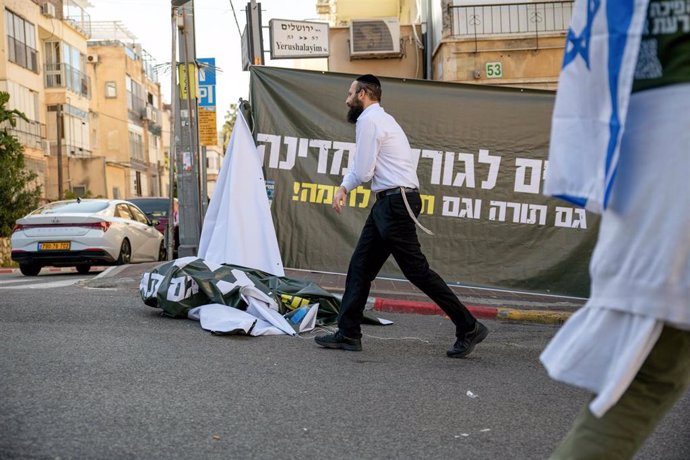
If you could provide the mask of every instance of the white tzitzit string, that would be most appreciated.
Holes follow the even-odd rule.
[[[430,235],[434,235],[434,233],[428,229],[423,226],[417,219],[411,209],[406,197],[405,190],[402,186],[401,188],[400,188],[403,199],[404,202],[409,215],[415,223],[421,230]]]

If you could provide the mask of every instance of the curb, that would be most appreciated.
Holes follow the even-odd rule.
[[[467,305],[468,309],[476,318],[539,323],[542,324],[562,324],[573,314],[570,312],[554,311],[523,310],[508,308]],[[429,302],[412,301],[378,298],[370,298],[368,302],[372,306],[374,310],[383,312],[404,313],[427,315],[436,315],[445,316],[445,314],[436,304]]]

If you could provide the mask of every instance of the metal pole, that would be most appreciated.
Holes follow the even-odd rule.
[[[192,105],[191,79],[192,72],[196,75],[197,73],[195,52],[190,60],[189,41],[195,38],[188,33],[187,18],[185,14],[185,26],[183,30],[183,35],[185,71],[186,76],[185,80],[187,100],[188,116],[188,136],[193,167],[192,167],[196,181],[195,193],[197,200],[195,212],[198,223],[198,232],[199,236],[203,222],[200,211],[201,207],[201,199],[199,191],[199,177],[200,165],[198,144],[194,141],[197,137],[195,132],[197,128],[195,112],[196,104]],[[190,63],[193,63],[193,72],[190,68]]]
[[[426,68],[425,77],[428,81],[433,79],[432,68],[433,40],[433,29],[432,6],[432,0],[428,0],[425,5],[426,5],[426,35],[425,52]]]
[[[63,172],[62,149],[63,123],[62,104],[57,104],[56,114],[57,134],[57,152],[58,186],[58,199],[61,200],[63,199]]]
[[[200,214],[198,157],[199,153],[196,108],[196,101],[191,101],[192,93],[190,63],[195,63],[194,26],[194,13],[193,0],[173,0],[173,6],[178,6],[183,18],[182,24],[178,23],[178,52],[182,55],[180,61],[184,69],[186,101],[181,98],[182,89],[177,84],[178,104],[175,113],[177,152],[177,181],[179,204],[179,257],[197,256],[201,225]],[[181,106],[186,102],[185,117]],[[182,136],[183,131],[187,134]]]
[[[177,18],[178,12],[176,7],[173,7],[171,17],[172,48],[171,53],[171,107],[169,149],[168,160],[169,170],[169,190],[168,195],[170,199],[168,214],[168,220],[166,228],[167,241],[166,242],[166,260],[173,260],[174,250],[174,179],[176,151],[176,127],[175,118],[177,114],[176,108],[178,95],[176,90],[177,86],[177,68],[176,51],[177,43],[176,39],[177,35]]]
[[[208,205],[208,193],[207,164],[207,148],[205,145],[201,147],[200,168],[200,188],[201,208],[202,221],[206,213]]]
[[[253,59],[252,65],[264,65],[262,28],[261,19],[261,4],[256,2],[255,0],[250,0],[250,30],[252,31],[251,36],[252,43],[251,44]]]

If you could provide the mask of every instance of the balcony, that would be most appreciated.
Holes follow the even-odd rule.
[[[143,117],[146,113],[146,109],[147,105],[145,99],[144,99],[129,91],[127,92],[128,102],[128,119],[133,122],[140,125]]]
[[[70,65],[65,63],[45,63],[45,72],[46,88],[65,88],[84,97],[90,98],[90,80],[88,76]]]
[[[85,35],[87,39],[91,37],[92,33],[91,19],[90,16],[82,6],[72,0],[63,0],[63,19],[68,22]]]
[[[92,151],[82,147],[70,144],[67,142],[63,141],[61,146],[62,154],[63,158],[71,157],[72,158],[90,158],[92,155]],[[50,155],[57,155],[58,151],[57,146],[57,142],[51,140],[50,145]]]
[[[42,150],[44,150],[44,153],[48,154],[48,147],[45,141],[46,135],[46,125],[35,121],[26,121],[18,117],[14,119],[16,123],[14,127],[13,127],[7,122],[0,124],[0,128],[6,128],[10,134],[16,137],[21,144],[27,147]]]
[[[486,38],[490,36],[508,35],[539,36],[539,34],[567,32],[572,14],[573,1],[556,1],[552,2],[524,3],[460,6],[449,5],[451,20],[451,38]]]

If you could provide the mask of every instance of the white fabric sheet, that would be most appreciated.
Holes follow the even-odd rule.
[[[591,261],[592,293],[587,305],[568,320],[541,355],[541,359],[548,372],[554,379],[587,389],[597,395],[589,407],[596,416],[602,416],[622,395],[642,365],[666,324],[690,331],[690,192],[687,180],[690,163],[690,113],[687,109],[690,98],[690,83],[643,91],[632,95],[627,127],[623,138],[618,176],[614,184],[609,208],[603,213],[598,242]]]
[[[218,181],[205,216],[199,246],[198,256],[207,262],[226,263],[260,270],[276,276],[285,276],[274,226],[259,156],[250,131],[241,113],[238,112],[232,136],[219,173]]]

